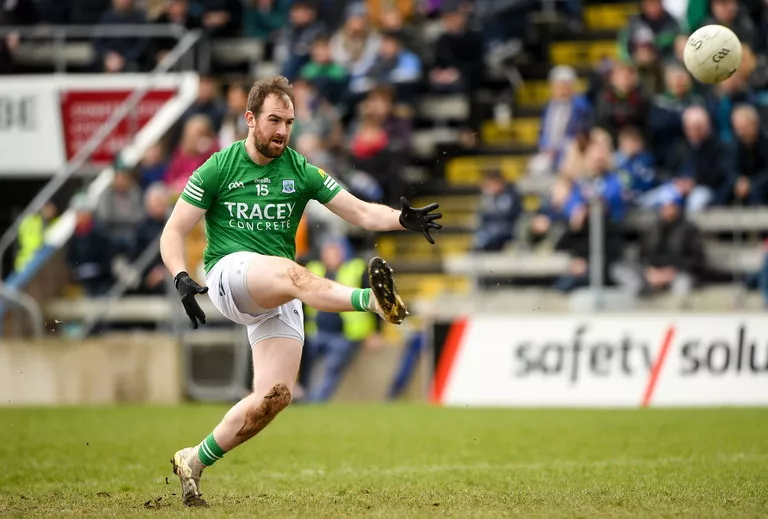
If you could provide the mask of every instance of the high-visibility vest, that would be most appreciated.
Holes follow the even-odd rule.
[[[14,267],[17,272],[21,271],[33,257],[43,244],[46,225],[43,218],[40,214],[32,214],[23,219],[19,228],[17,241],[19,246],[15,260]]]
[[[345,337],[351,341],[361,341],[376,332],[376,316],[369,312],[350,311],[340,313]],[[335,281],[346,286],[359,287],[367,267],[365,261],[361,259],[354,259],[342,264],[338,270]],[[315,319],[317,312],[314,308],[307,307],[306,314],[309,319],[306,325],[307,336],[316,333]],[[312,261],[307,264],[306,268],[315,275],[325,278],[326,268],[322,262]]]

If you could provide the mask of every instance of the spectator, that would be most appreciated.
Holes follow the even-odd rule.
[[[219,95],[220,93],[219,81],[216,77],[208,75],[201,75],[199,79],[197,98],[193,104],[187,110],[176,125],[174,144],[178,143],[178,139],[180,135],[180,131],[185,125],[188,119],[197,115],[205,115],[209,120],[214,132],[219,132],[224,118],[227,112],[227,106],[221,99]]]
[[[162,144],[158,142],[150,146],[146,151],[139,164],[139,185],[143,191],[150,185],[163,179],[168,165],[168,162],[165,150]]]
[[[539,140],[539,152],[531,164],[531,171],[535,173],[551,173],[558,170],[566,145],[573,140],[579,128],[586,125],[591,115],[591,108],[585,97],[576,93],[575,86],[577,78],[576,73],[570,66],[557,66],[550,71],[549,78],[551,97],[544,109]]]
[[[373,26],[377,26],[381,28],[382,15],[386,12],[395,12],[404,21],[408,21],[415,13],[417,0],[397,0],[393,1],[387,0],[365,0],[366,9],[369,17],[369,21]]]
[[[692,81],[688,72],[680,65],[672,64],[666,67],[665,76],[665,92],[654,96],[649,117],[649,124],[652,147],[658,157],[663,157],[667,155],[672,144],[683,137],[682,120],[682,113],[691,106],[704,106],[705,102],[703,98],[693,91]]]
[[[141,70],[148,46],[148,39],[140,37],[113,37],[106,36],[95,38],[94,43],[97,68],[101,71],[113,73],[120,72],[137,72]],[[112,0],[112,8],[104,13],[99,22],[103,25],[143,25],[147,23],[144,13],[134,7],[134,0]]]
[[[213,38],[223,38],[235,36],[240,29],[242,16],[242,4],[240,0],[198,0],[202,7],[202,24],[208,35]]]
[[[617,172],[622,182],[628,201],[634,201],[656,186],[655,159],[652,153],[646,149],[643,136],[636,128],[629,126],[619,131],[619,150],[616,158]]]
[[[736,202],[752,205],[765,205],[768,201],[768,138],[761,130],[759,112],[751,105],[738,105],[732,113],[732,122],[736,137],[735,148],[736,166],[734,173],[733,190],[732,197]]]
[[[298,0],[293,3],[289,12],[289,25],[284,29],[279,42],[279,52],[283,75],[292,81],[297,78],[302,67],[309,61],[311,45],[317,36],[323,32],[325,26],[317,18],[317,11],[315,5],[308,0]]]
[[[315,39],[312,44],[310,61],[301,68],[299,76],[312,85],[320,95],[332,104],[338,106],[345,100],[348,83],[348,74],[344,67],[333,61],[330,44],[330,38],[324,34],[320,34]]]
[[[237,141],[247,138],[248,128],[244,115],[247,109],[247,101],[250,90],[250,85],[244,82],[235,82],[230,84],[227,93],[227,110],[220,129],[218,133],[218,139],[220,148],[225,148]]]
[[[668,289],[678,296],[685,296],[691,291],[704,263],[704,254],[700,233],[696,226],[687,220],[682,210],[683,199],[674,189],[667,189],[665,197],[659,199],[659,221],[645,233],[641,240],[640,265],[620,268],[616,272],[617,280],[636,296]]]
[[[144,217],[136,229],[136,241],[130,255],[131,260],[134,264],[144,252],[158,239],[161,234],[168,216],[170,198],[167,188],[161,183],[155,183],[147,188],[144,197]],[[143,294],[161,294],[165,292],[166,285],[167,271],[163,263],[158,249],[152,260],[140,274],[140,281],[136,292]]]
[[[667,176],[672,177],[670,182],[650,191],[641,197],[640,203],[645,207],[657,207],[668,189],[676,189],[679,195],[685,197],[687,212],[698,212],[710,205],[721,205],[727,196],[730,189],[729,176],[734,170],[734,156],[731,148],[717,138],[712,131],[708,112],[702,107],[692,106],[683,113],[683,126],[685,137],[674,145],[664,166]]]
[[[173,194],[178,195],[184,188],[191,174],[205,162],[213,153],[219,149],[216,142],[216,137],[209,118],[204,115],[195,115],[187,120],[184,126],[181,142],[172,156],[171,161],[165,175],[164,181]]]
[[[478,251],[502,251],[514,238],[517,221],[522,211],[522,201],[513,183],[508,183],[501,172],[496,169],[485,173],[481,188],[481,196],[479,212],[479,226],[475,232],[473,250]]]
[[[14,263],[14,268],[16,272],[21,272],[24,268],[34,257],[37,252],[43,245],[46,232],[55,222],[58,210],[54,202],[48,201],[43,206],[39,212],[31,214],[23,219],[19,227],[17,239],[18,247]]]
[[[422,72],[422,65],[417,55],[403,48],[398,35],[394,33],[386,33],[383,37],[379,52],[372,66],[366,73],[366,79],[371,88],[377,86],[391,86],[395,88],[397,101],[408,104],[413,103],[418,81],[420,80]]]
[[[597,100],[596,113],[596,124],[607,131],[615,144],[620,129],[625,126],[634,126],[647,136],[647,117],[649,109],[649,101],[638,85],[637,71],[633,65],[616,62],[613,67],[610,78],[610,83],[604,87]]]
[[[189,0],[164,0],[164,5],[163,12],[151,22],[158,25],[173,24],[183,27],[188,30],[193,30],[202,28],[202,18],[194,13],[190,11],[190,4]],[[178,42],[177,38],[169,36],[165,38],[155,38],[153,41],[155,63],[160,63],[167,53],[173,49]]]
[[[96,218],[100,226],[109,236],[112,243],[111,249],[114,254],[129,254],[134,245],[135,237],[135,227],[142,218],[142,212],[141,190],[136,184],[131,172],[125,169],[116,169],[112,185],[105,190],[100,199],[96,212]]]
[[[263,41],[269,41],[276,37],[280,29],[284,27],[288,21],[288,15],[291,3],[291,0],[243,0],[243,35]]]
[[[302,369],[307,386],[308,400],[312,402],[321,402],[329,400],[333,395],[351,362],[361,346],[372,349],[380,348],[384,343],[380,332],[380,321],[370,314],[350,312],[336,313],[319,312],[313,309],[307,308],[307,346]],[[314,261],[307,264],[308,270],[321,277],[333,280],[348,286],[363,287],[370,287],[365,260],[358,258],[351,258],[349,254],[350,247],[346,239],[337,239],[326,241],[321,250],[321,261]],[[326,357],[324,378],[317,384],[311,384],[311,373],[315,364],[322,356]]]
[[[339,119],[338,111],[320,97],[316,89],[305,81],[299,80],[294,83],[295,107],[295,120],[292,132],[292,140],[298,143],[302,135],[309,134],[322,138],[324,149],[330,151],[340,146],[343,132]]]
[[[590,128],[583,126],[577,129],[575,137],[566,147],[564,155],[560,165],[560,176],[576,181],[584,176],[587,170],[586,157],[587,151],[591,143],[600,142],[604,145],[612,148],[613,146],[610,135],[604,130],[600,128]]]
[[[82,286],[87,297],[100,297],[106,295],[114,281],[111,272],[112,253],[109,240],[105,232],[97,223],[93,216],[91,207],[84,194],[78,194],[73,199],[71,207],[75,212],[76,223],[73,235],[69,242],[67,254],[67,263],[75,281]]]
[[[32,25],[38,22],[38,14],[32,0],[16,0],[0,2],[0,26]],[[6,35],[0,39],[0,74],[8,74],[12,73],[16,70],[16,66],[13,60],[12,54],[19,46],[21,42],[21,37],[15,31],[13,33]]]
[[[350,82],[349,86],[351,94],[358,99],[365,91],[365,74],[376,59],[381,42],[381,36],[369,26],[364,3],[353,2],[348,6],[346,20],[343,27],[336,32],[330,42],[333,61],[344,67],[350,75]]]
[[[654,59],[668,60],[674,58],[674,43],[676,38],[680,33],[680,26],[676,19],[665,10],[661,0],[641,0],[639,13],[630,17],[628,24],[619,34],[619,50],[620,58],[624,61],[632,61],[637,64],[647,63]]]
[[[658,56],[653,43],[653,35],[649,28],[644,31],[641,31],[637,34],[635,42],[635,53],[633,59],[638,75],[638,81],[641,91],[653,95],[662,91],[664,87],[663,70],[663,62]]]
[[[398,35],[404,48],[416,54],[423,63],[431,59],[431,54],[420,34],[415,27],[405,25],[403,16],[399,10],[393,8],[381,11],[378,20],[378,26],[382,32],[387,32],[394,33]]]
[[[713,130],[720,140],[727,143],[732,142],[734,137],[731,122],[731,115],[734,107],[740,104],[749,104],[757,106],[757,99],[755,93],[747,83],[743,74],[739,70],[729,78],[715,86],[713,90],[707,98],[707,105],[713,125]]]

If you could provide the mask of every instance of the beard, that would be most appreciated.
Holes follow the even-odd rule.
[[[272,141],[273,137],[267,138],[260,130],[256,129],[254,133],[253,140],[254,145],[257,151],[263,156],[270,159],[274,159],[280,157],[287,147],[288,142],[288,138],[283,139],[280,145]]]

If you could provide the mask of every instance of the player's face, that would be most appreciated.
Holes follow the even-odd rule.
[[[274,95],[270,95],[265,99],[260,116],[254,121],[253,134],[253,141],[258,152],[265,157],[273,159],[279,157],[285,150],[289,143],[291,131],[294,121],[294,109],[288,98],[280,98]]]

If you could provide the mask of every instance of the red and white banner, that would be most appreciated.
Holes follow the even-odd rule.
[[[762,314],[741,316],[715,315],[652,316],[648,315],[562,316],[541,317],[515,316],[474,317],[457,321],[451,327],[438,364],[433,389],[433,401],[448,405],[503,406],[569,406],[588,407],[768,405],[768,320]]]
[[[146,84],[148,79],[147,74],[88,74],[74,75],[9,76],[0,83],[0,176],[49,176],[66,164],[132,92]],[[188,74],[169,74],[158,77],[153,87],[130,114],[123,120],[88,162],[100,165],[112,162],[117,152],[124,148],[141,128],[158,112],[163,105],[177,94]]]

